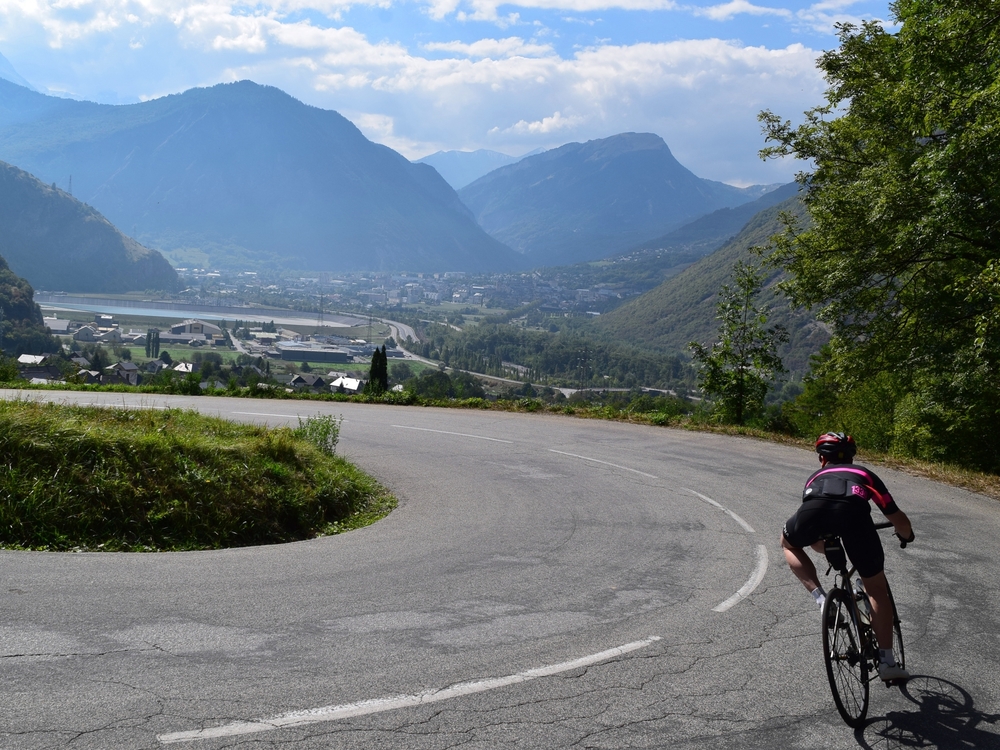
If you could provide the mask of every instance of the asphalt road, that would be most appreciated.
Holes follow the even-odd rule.
[[[5,748],[502,748],[1000,748],[998,506],[993,500],[888,470],[879,472],[914,523],[918,542],[903,552],[887,542],[887,567],[902,614],[908,665],[916,676],[905,691],[873,686],[871,722],[857,733],[840,723],[823,672],[818,611],[782,561],[777,536],[816,460],[810,452],[751,440],[551,416],[345,404],[67,393],[57,399],[150,407],[180,405],[236,419],[278,425],[315,412],[345,415],[340,450],[396,492],[401,506],[379,524],[341,536],[286,545],[211,552],[156,554],[63,554],[0,552],[0,747]]]

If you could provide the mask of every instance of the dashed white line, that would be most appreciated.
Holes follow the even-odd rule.
[[[715,607],[712,611],[719,612],[725,612],[740,601],[748,597],[751,592],[761,583],[767,570],[768,564],[768,555],[765,545],[758,545],[757,552],[757,564],[750,578],[739,591]]]
[[[702,494],[686,488],[682,488],[711,505],[721,510],[731,517],[749,533],[755,533],[755,531],[746,521],[736,514],[710,498]]]
[[[657,476],[602,460],[566,452],[553,449],[549,449],[551,452],[570,457],[605,465],[622,470],[634,473],[653,479],[658,479]]]
[[[157,739],[164,744],[178,743],[248,734],[366,715],[432,703],[500,688],[597,664],[648,646],[659,640],[658,635],[573,660],[529,670],[502,677],[462,683],[438,690],[430,690],[410,695],[393,696],[347,704],[322,707],[286,713],[275,717],[245,722],[236,722],[216,727],[158,735]]]
[[[510,444],[514,441],[500,439],[477,435],[453,432],[446,431],[427,428],[399,425],[392,425],[392,427],[403,429],[415,430],[470,438]]]

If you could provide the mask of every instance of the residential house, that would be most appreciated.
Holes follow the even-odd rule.
[[[125,384],[135,386],[139,384],[139,367],[130,361],[122,361],[109,366],[105,370],[105,374],[101,381],[107,384]]]
[[[293,387],[319,388],[323,388],[326,384],[322,377],[313,373],[297,373],[288,383]]]
[[[118,328],[100,329],[92,325],[86,325],[77,330],[73,335],[73,339],[77,341],[88,342],[117,343],[121,343],[121,333]]]
[[[19,376],[23,379],[36,384],[40,382],[45,383],[57,382],[62,382],[63,378],[62,373],[58,367],[50,364],[51,365],[28,365],[20,369]]]
[[[360,393],[364,388],[366,381],[359,379],[342,376],[336,379],[329,384],[330,389],[334,392],[345,393]]]

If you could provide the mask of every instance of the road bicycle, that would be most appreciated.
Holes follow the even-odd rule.
[[[848,725],[857,728],[864,724],[869,705],[869,690],[871,682],[878,679],[878,646],[872,626],[870,602],[859,577],[855,579],[856,567],[847,567],[847,559],[839,535],[824,536],[825,554],[830,565],[827,574],[836,569],[834,585],[828,593],[822,611],[823,633],[823,648],[827,674],[835,703],[841,716]],[[905,669],[905,657],[899,615],[890,589],[889,596],[894,611],[893,632],[893,650],[897,665]],[[891,528],[892,523],[875,524],[877,529]]]

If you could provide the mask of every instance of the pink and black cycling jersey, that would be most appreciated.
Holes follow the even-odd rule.
[[[873,501],[885,516],[899,510],[891,495],[882,480],[873,472],[863,467],[850,464],[833,464],[820,469],[812,474],[807,480],[802,497],[803,501],[822,498],[837,500],[861,502]]]

